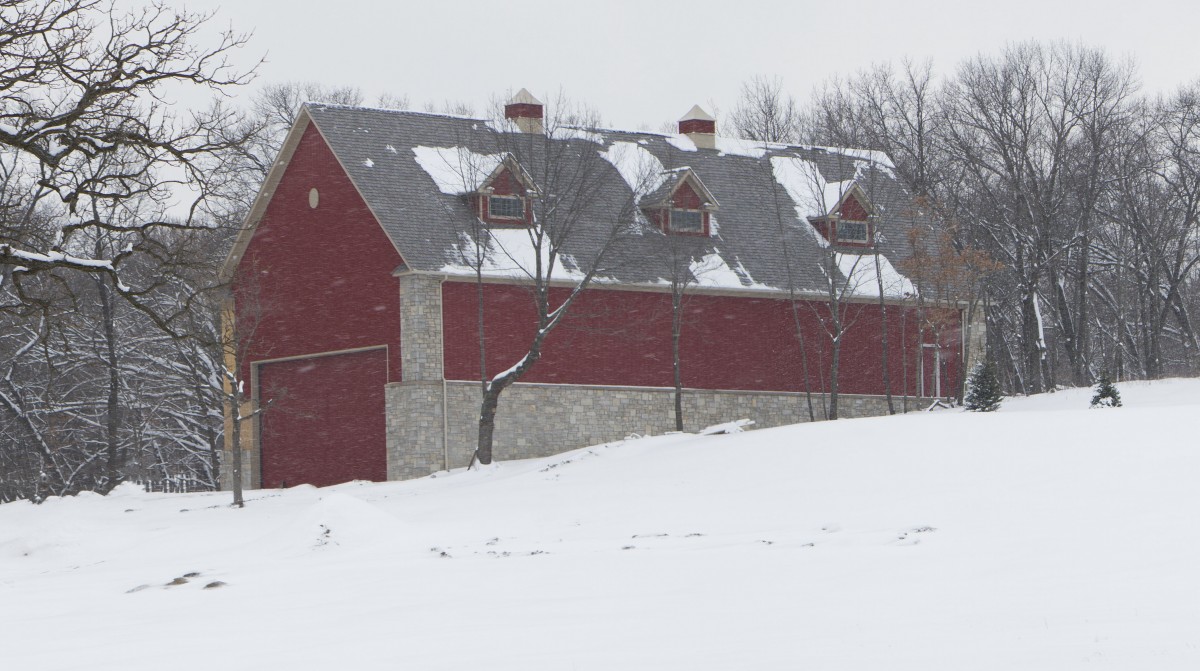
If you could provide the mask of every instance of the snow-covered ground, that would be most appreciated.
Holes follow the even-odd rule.
[[[229,509],[228,494],[145,494],[124,486],[113,494],[0,505],[0,669],[241,669],[860,669],[1198,669],[1200,657],[1200,379],[1120,385],[1126,408],[1088,411],[1088,389],[1008,401],[998,414],[943,412],[787,427],[733,435],[653,437],[409,482],[252,492],[245,510]]]

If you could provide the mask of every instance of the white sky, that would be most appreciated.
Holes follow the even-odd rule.
[[[780,77],[787,91],[806,101],[813,86],[836,74],[848,74],[879,61],[931,57],[939,71],[949,72],[962,60],[981,52],[996,53],[1009,41],[1065,39],[1107,48],[1115,57],[1134,56],[1147,92],[1161,92],[1200,77],[1200,1],[1129,1],[993,0],[988,2],[912,0],[833,2],[747,0],[725,1],[614,0],[584,3],[571,0],[422,0],[190,0],[191,10],[218,10],[217,22],[255,33],[250,48],[242,55],[248,62],[266,54],[258,82],[305,80],[361,87],[370,102],[383,91],[407,96],[416,109],[426,101],[463,100],[482,114],[491,99],[525,86],[544,100],[558,91],[597,110],[605,124],[617,128],[658,128],[684,114],[696,102],[715,112],[733,109],[743,82],[754,76]]]

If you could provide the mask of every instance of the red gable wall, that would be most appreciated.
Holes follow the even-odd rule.
[[[672,196],[672,203],[674,207],[684,209],[700,209],[702,202],[700,198],[691,185],[686,182],[678,187]]]
[[[541,359],[521,381],[532,382],[672,387],[671,312],[669,293],[595,289],[580,297],[566,320],[548,339]],[[684,385],[691,388],[769,391],[803,391],[804,363],[795,333],[792,311],[786,299],[695,295],[684,298],[686,314],[681,346]],[[495,284],[486,286],[485,303],[488,368],[492,374],[508,367],[523,355],[532,333],[534,313],[527,288]],[[842,393],[883,394],[880,354],[880,310],[876,304],[848,305],[849,327],[842,348],[840,389]],[[478,380],[478,338],[475,285],[467,282],[446,282],[443,291],[446,373],[447,379]],[[917,394],[916,349],[918,333],[916,309],[889,307],[889,347],[893,394],[902,394],[906,379],[910,394]],[[829,313],[823,303],[800,303],[799,311],[805,342],[812,390],[828,388],[829,342],[817,315]],[[957,375],[960,336],[956,326],[943,331],[940,344],[953,356],[943,376],[943,390],[950,390]],[[957,325],[957,311],[943,309],[944,316]],[[925,342],[935,342],[927,332]]]
[[[490,184],[495,195],[511,196],[516,195],[521,196],[525,195],[525,189],[521,183],[512,173],[512,171],[506,168],[500,172]]]
[[[246,362],[388,344],[388,381],[400,380],[400,329],[398,285],[392,273],[402,260],[313,124],[306,130],[238,267],[241,290],[258,293],[263,315],[257,327]],[[315,187],[319,192],[319,205],[315,210],[309,207],[309,190]],[[242,300],[238,310],[243,313],[249,301]]]
[[[841,218],[851,221],[866,221],[869,217],[867,212],[858,199],[851,195],[846,198],[842,205],[840,213]]]

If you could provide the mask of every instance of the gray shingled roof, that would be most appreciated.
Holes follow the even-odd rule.
[[[587,184],[588,196],[575,196],[571,207],[581,215],[566,250],[569,266],[587,267],[619,213],[629,213],[634,190],[610,161],[594,159],[620,142],[622,149],[636,153],[643,150],[654,156],[666,171],[690,167],[720,203],[712,237],[687,242],[691,256],[717,255],[732,272],[708,283],[715,287],[788,290],[789,284],[798,292],[826,292],[824,239],[797,212],[797,205],[773,172],[773,160],[801,159],[817,166],[822,180],[831,183],[855,179],[875,208],[882,237],[878,248],[894,267],[908,254],[908,229],[933,223],[913,213],[912,199],[885,163],[872,161],[865,152],[779,145],[766,148],[736,141],[721,141],[717,149],[686,150],[691,143],[681,136],[604,130],[560,140],[499,131],[485,120],[408,112],[312,104],[305,108],[411,270],[468,274],[462,263],[463,241],[481,233],[467,196],[443,192],[429,171],[418,164],[414,148],[463,148],[475,155],[512,154],[536,182],[567,177]],[[598,281],[660,285],[671,273],[662,253],[670,239],[655,230],[621,239],[606,257]],[[552,191],[569,191],[569,184],[549,186]]]

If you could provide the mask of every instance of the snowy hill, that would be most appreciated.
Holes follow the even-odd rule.
[[[497,669],[969,669],[1200,669],[1200,441],[1196,440],[1200,379],[1120,385],[1126,408],[1088,411],[1088,389],[1008,401],[998,414],[942,412],[779,428],[733,435],[653,437],[410,482],[251,492],[245,510],[229,509],[228,494],[144,494],[127,485],[113,494],[0,505],[0,662],[11,669]]]

